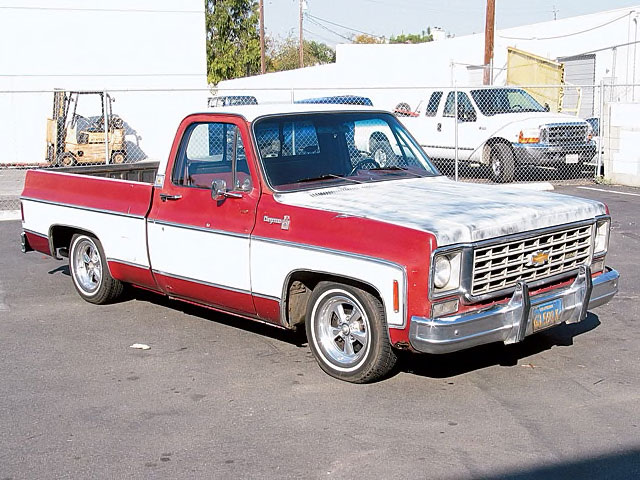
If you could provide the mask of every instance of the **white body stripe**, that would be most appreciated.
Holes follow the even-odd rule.
[[[106,257],[117,259],[133,264],[148,268],[149,264],[146,247],[145,219],[101,212],[78,208],[37,202],[26,199],[22,199],[24,214],[23,228],[47,236],[52,225],[77,227],[92,233],[100,240]]]
[[[348,277],[369,283],[380,293],[385,306],[387,321],[390,326],[403,326],[405,317],[405,273],[401,267],[385,262],[352,255],[301,246],[259,239],[253,239],[251,243],[251,273],[254,292],[261,295],[280,298],[284,283],[290,273],[296,270],[308,270]],[[400,298],[400,312],[393,312],[393,281],[398,281]]]
[[[149,256],[154,270],[165,273],[240,290],[251,292],[249,269],[249,237],[244,238],[157,223],[148,222],[148,232]]]
[[[403,327],[406,316],[406,290],[405,273],[402,267],[380,260],[295,244],[208,232],[171,225],[148,222],[149,255],[154,270],[193,280],[248,292],[265,297],[281,299],[284,282],[293,271],[304,270],[327,273],[367,282],[379,292],[385,304],[388,326]],[[47,236],[52,225],[63,225],[81,228],[96,235],[102,244],[107,258],[149,268],[145,230],[145,219],[44,203],[23,199],[25,218],[23,228]],[[393,309],[393,281],[398,281],[400,309],[397,313]]]

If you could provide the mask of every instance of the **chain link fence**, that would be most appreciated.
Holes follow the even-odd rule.
[[[636,137],[640,135],[640,85],[602,85],[543,85],[476,87],[328,88],[201,90],[8,91],[0,92],[0,118],[3,140],[0,144],[0,210],[19,210],[19,196],[24,169],[106,165],[114,168],[118,165],[161,160],[167,156],[179,121],[189,113],[233,108],[240,105],[271,104],[335,104],[391,110],[408,129],[442,173],[460,181],[508,183],[515,182],[594,182],[602,179],[616,181],[628,175],[639,175]],[[378,167],[399,166],[400,139],[388,127],[373,125],[358,129],[353,140],[354,152],[373,160]],[[305,126],[299,124],[297,136],[291,131],[287,141],[269,137],[269,132],[264,131],[258,147],[263,156],[290,154],[295,155],[313,154],[318,142],[304,136]],[[230,130],[222,136],[226,146],[232,142]]]

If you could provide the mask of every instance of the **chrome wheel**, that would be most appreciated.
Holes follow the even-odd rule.
[[[317,301],[312,315],[313,333],[317,345],[323,358],[339,370],[348,371],[355,369],[366,359],[370,346],[370,323],[364,308],[357,299],[344,290],[334,289],[326,292]]]
[[[73,270],[73,276],[78,288],[82,290],[86,295],[94,295],[98,290],[102,281],[103,267],[99,251],[94,242],[89,237],[82,237],[74,245],[72,254]]]
[[[373,158],[376,162],[376,163],[382,167],[384,167],[388,166],[389,159],[386,150],[383,148],[379,148],[373,153]]]

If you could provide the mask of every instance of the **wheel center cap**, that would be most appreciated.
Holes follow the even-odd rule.
[[[341,326],[341,330],[343,334],[344,335],[348,335],[350,332],[350,328],[348,324],[347,323],[343,323]]]

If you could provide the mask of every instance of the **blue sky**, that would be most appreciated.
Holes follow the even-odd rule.
[[[455,35],[462,35],[480,32],[484,30],[486,0],[307,0],[307,12],[315,17],[304,21],[305,38],[330,44],[343,43],[357,32],[335,25],[339,25],[375,35],[387,37],[404,33],[418,33],[430,26],[438,26]],[[558,19],[618,8],[638,5],[640,10],[640,1],[634,0],[496,0],[496,28],[506,28],[554,19],[554,10]],[[298,38],[298,22],[299,0],[264,0],[265,16],[265,27],[268,34],[283,38],[290,34]],[[332,24],[317,20],[329,20]]]

